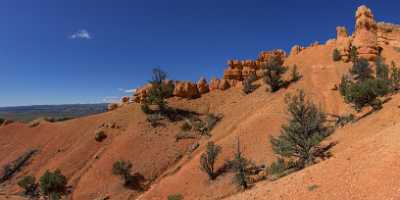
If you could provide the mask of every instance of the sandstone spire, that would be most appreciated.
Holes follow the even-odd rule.
[[[356,46],[358,49],[359,57],[364,58],[371,61],[375,60],[376,56],[378,55],[377,32],[377,24],[374,19],[372,12],[367,6],[363,5],[357,8],[355,18],[356,16],[356,22],[353,42],[353,46]]]
[[[347,30],[345,27],[339,26],[336,29],[337,33],[336,44],[337,48],[340,53],[341,57],[342,60],[346,62],[349,61],[349,53],[351,45],[351,40],[348,36]]]

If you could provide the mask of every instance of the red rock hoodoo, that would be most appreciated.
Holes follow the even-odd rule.
[[[375,60],[379,52],[377,40],[377,24],[374,19],[372,12],[369,8],[363,5],[358,8],[356,12],[356,22],[353,42],[353,46],[357,47],[359,55],[359,57],[364,58],[371,61]]]

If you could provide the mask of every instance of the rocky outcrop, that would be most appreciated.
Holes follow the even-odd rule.
[[[215,78],[212,78],[210,82],[209,89],[211,91],[218,90],[219,86],[219,84],[220,80]]]
[[[242,80],[242,71],[243,67],[241,61],[237,60],[229,60],[228,63],[228,68],[224,70],[224,79]]]
[[[370,61],[375,60],[379,52],[377,40],[377,24],[374,19],[372,12],[369,8],[364,5],[358,8],[356,12],[356,22],[353,42],[352,43],[353,46],[357,47],[359,57],[364,58]]]
[[[218,85],[218,89],[223,90],[229,89],[230,88],[230,84],[228,80],[225,79],[221,79],[223,80],[220,80]]]
[[[265,62],[272,58],[277,58],[275,59],[279,60],[280,64],[283,64],[284,61],[287,56],[286,52],[284,50],[280,49],[274,49],[276,50],[268,51],[264,51],[259,54],[258,61]]]
[[[256,75],[259,79],[264,75],[263,66],[268,60],[272,59],[276,59],[279,64],[283,64],[284,61],[287,56],[286,52],[280,49],[276,49],[271,51],[265,51],[261,52],[256,60],[230,60],[227,62],[228,66],[224,71],[223,79],[220,80],[216,79],[211,80],[210,85],[210,90],[225,90],[231,87],[241,86],[243,81],[252,75]]]
[[[349,54],[351,46],[351,40],[349,36],[348,35],[347,30],[346,28],[342,26],[338,26],[336,29],[337,34],[336,43],[336,48],[340,53],[341,59],[346,62],[349,61]]]
[[[395,47],[400,47],[400,26],[395,24],[388,23],[382,22],[378,22],[380,23],[377,23],[378,30],[377,35],[377,42],[379,46],[388,45]]]
[[[275,59],[275,60],[278,64],[283,65],[285,58],[286,60],[287,55],[285,51],[280,49],[275,49],[277,50],[268,51],[264,51],[259,54],[259,56],[256,61],[256,66],[257,70],[256,73],[257,78],[260,78],[264,76],[265,72],[263,68],[263,65],[271,59]]]
[[[175,87],[173,92],[173,96],[175,96],[185,98],[194,98],[199,97],[199,92],[196,84],[193,83],[188,81],[178,81],[177,83],[176,81]]]
[[[129,103],[130,99],[130,97],[126,96],[125,96],[121,98],[121,102],[125,104]]]
[[[209,89],[211,90],[209,91],[221,90],[225,90],[230,88],[231,87],[231,83],[235,83],[239,81],[235,80],[219,79],[214,78],[212,80],[211,78]]]
[[[325,45],[332,46],[330,45],[335,45],[336,43],[336,39],[328,39],[325,43]]]
[[[205,78],[203,76],[197,83],[197,87],[200,94],[203,94],[209,92],[209,86]]]
[[[243,65],[242,74],[243,80],[248,79],[246,78],[250,77],[253,73],[255,76],[257,68],[256,63],[255,61],[251,60],[245,60],[243,61],[242,62],[242,67]]]
[[[133,96],[133,101],[138,103],[142,103],[144,102],[146,97],[148,96],[149,92],[153,87],[153,85],[149,83],[150,84],[147,84],[142,87],[137,89],[135,92]]]

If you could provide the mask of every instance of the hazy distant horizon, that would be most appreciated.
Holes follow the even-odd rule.
[[[30,105],[4,105],[6,106],[0,105],[0,109],[4,108],[21,107],[26,107],[43,106],[59,106],[76,105],[90,105],[105,104],[114,103],[112,102],[100,102],[96,103],[69,103],[53,104],[46,104]]]

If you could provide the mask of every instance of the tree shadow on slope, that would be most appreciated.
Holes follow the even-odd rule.
[[[331,149],[339,143],[336,141],[332,142],[329,143],[329,144],[317,147],[314,152],[314,156],[317,158],[322,159],[320,160],[325,160],[331,157],[332,157]]]
[[[148,186],[146,178],[141,174],[137,172],[132,175],[128,175],[124,184],[125,187],[127,188],[141,192],[142,192],[148,189]]]
[[[200,114],[194,111],[191,111],[178,108],[168,107],[160,111],[160,114],[165,117],[170,121],[172,122],[181,121],[188,118],[192,118],[193,116],[198,117]]]

